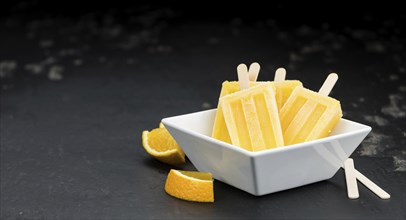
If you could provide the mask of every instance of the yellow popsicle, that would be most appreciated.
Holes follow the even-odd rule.
[[[219,101],[218,105],[214,124],[212,133],[212,137],[214,138],[231,144],[230,136],[229,135],[224,119],[221,103]],[[249,82],[244,82],[251,86],[255,85],[260,69],[260,65],[254,62],[250,66],[248,70],[245,64],[238,65],[240,69],[244,74],[248,74]],[[236,81],[226,81],[222,83],[222,86],[219,99],[224,96],[234,93],[241,90],[240,82]]]
[[[279,111],[283,106],[291,94],[293,90],[297,87],[303,87],[303,84],[298,80],[284,80],[286,81],[277,82],[273,82],[275,86],[276,90],[276,100]]]
[[[285,80],[286,76],[286,69],[282,68],[278,68],[275,72],[274,83],[276,90],[276,101],[278,106],[279,112],[287,100],[292,92],[297,86],[302,87],[303,87],[303,85],[300,81],[296,80]]]
[[[212,133],[212,137],[219,140],[232,144],[231,143],[230,137],[225,123],[221,102],[219,102],[218,105],[214,124]],[[226,81],[222,83],[222,88],[221,90],[219,99],[227,95],[240,91],[240,86],[238,82],[236,81]],[[250,82],[250,86],[256,85],[255,84],[255,82]]]
[[[232,144],[243,148],[250,151],[258,151],[283,146],[283,138],[274,91],[275,89],[273,84],[269,82],[265,83],[262,83],[220,98],[224,118]]]
[[[330,87],[331,88],[325,89],[329,86],[323,86],[318,93],[301,87],[296,87],[280,111],[280,118],[284,139],[285,146],[289,145],[314,140],[328,136],[331,131],[339,121],[342,116],[342,112],[339,100],[327,96],[335,82],[337,78],[335,80]],[[331,73],[329,77],[333,75],[336,77],[337,75]]]

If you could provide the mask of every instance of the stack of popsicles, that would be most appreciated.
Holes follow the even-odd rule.
[[[212,136],[217,139],[251,151],[258,151],[300,143],[326,137],[336,125],[342,116],[342,111],[339,101],[328,96],[338,78],[336,73],[330,74],[318,93],[305,88],[299,80],[285,80],[286,71],[282,68],[278,69],[275,74],[275,78],[273,82],[256,82],[260,68],[259,64],[253,63],[248,70],[246,64],[241,64],[237,67],[238,81],[231,82],[225,81],[222,86]]]

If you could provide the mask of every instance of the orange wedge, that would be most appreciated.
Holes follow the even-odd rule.
[[[206,172],[188,171],[184,171],[171,169],[168,175],[165,186],[165,191],[170,195],[177,198],[189,201],[200,202],[214,202],[213,178],[211,173]]]
[[[153,131],[146,131],[146,130],[142,132],[142,143],[144,148],[149,154],[155,158],[160,161],[171,165],[175,165],[185,163],[185,154],[180,147],[169,133],[167,129],[160,123],[160,127],[152,130]]]

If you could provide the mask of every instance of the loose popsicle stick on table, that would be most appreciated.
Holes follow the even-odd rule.
[[[366,187],[382,199],[388,199],[390,198],[390,194],[389,194],[361,173],[357,170],[354,167],[354,172],[356,179],[357,179]],[[345,170],[345,165],[341,167]],[[346,160],[353,160],[350,158]]]
[[[389,194],[373,182],[370,180],[357,170],[353,170],[355,171],[355,175],[358,180],[369,189],[376,194],[376,195],[382,199],[388,199],[390,198],[390,194]]]
[[[359,198],[359,194],[355,172],[354,164],[352,159],[348,159],[344,162],[345,172],[346,182],[347,186],[347,190],[348,198],[352,199],[356,199]]]

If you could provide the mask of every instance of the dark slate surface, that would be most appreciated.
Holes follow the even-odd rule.
[[[96,8],[84,7],[77,10],[65,10],[66,3],[51,10],[33,0],[9,6],[10,11],[1,17],[0,26],[1,128],[0,133],[1,155],[1,219],[110,219],[189,218],[344,219],[405,219],[406,194],[405,177],[406,168],[405,131],[406,104],[405,95],[406,63],[404,25],[406,19],[402,13],[394,13],[389,16],[375,14],[367,10],[346,14],[342,20],[334,20],[335,14],[321,13],[315,18],[303,13],[293,16],[286,5],[278,5],[268,15],[265,8],[258,8],[261,14],[241,14],[246,8],[240,7],[237,11],[224,13],[223,7],[209,14],[195,13],[183,7],[163,5],[144,5],[110,8],[106,3]],[[352,200],[347,199],[344,175],[342,169],[330,180],[260,197],[256,197],[215,180],[215,204],[205,204],[182,201],[169,196],[164,191],[164,184],[169,168],[195,170],[189,160],[185,165],[175,167],[163,164],[150,157],[143,149],[141,143],[141,130],[155,128],[163,117],[178,115],[216,107],[221,81],[236,79],[235,66],[242,62],[258,61],[262,66],[259,80],[271,80],[276,67],[286,66],[289,79],[300,79],[307,88],[318,89],[327,74],[333,70],[341,75],[332,95],[341,101],[345,118],[369,125],[374,129],[353,154],[356,168],[391,194],[393,198],[383,201],[360,185],[360,199]]]

